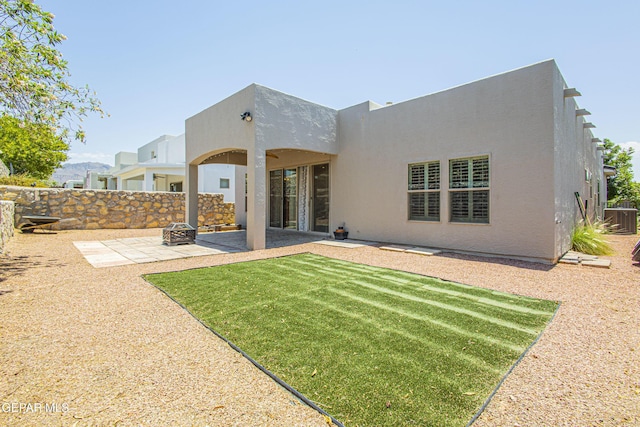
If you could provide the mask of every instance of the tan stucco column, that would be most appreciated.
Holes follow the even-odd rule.
[[[198,165],[190,165],[190,164],[186,166],[185,186],[186,184],[185,195],[185,221],[189,224],[197,229],[198,225]]]
[[[257,250],[266,248],[266,155],[265,150],[254,145],[247,150],[247,185],[248,189],[247,200],[247,248],[250,250]]]

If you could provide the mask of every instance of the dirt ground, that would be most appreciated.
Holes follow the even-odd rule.
[[[374,247],[347,249],[309,243],[265,250],[96,269],[88,264],[71,242],[75,241],[158,235],[161,230],[97,230],[25,235],[18,232],[0,258],[0,425],[46,425],[301,426],[327,426],[324,418],[298,401],[139,276],[145,273],[169,271],[304,252],[309,252],[362,263],[405,270],[502,291],[561,301],[560,310],[541,338],[509,376],[474,426],[640,426],[640,265],[631,261],[630,252],[639,236],[609,236],[616,250],[610,270],[572,265],[548,265],[445,253],[434,257],[384,251]]]

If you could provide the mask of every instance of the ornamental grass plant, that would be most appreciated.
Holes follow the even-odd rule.
[[[572,234],[572,249],[575,251],[590,255],[611,255],[614,251],[606,239],[606,235],[608,232],[607,224],[603,222],[599,221],[593,223],[581,221],[575,228]]]

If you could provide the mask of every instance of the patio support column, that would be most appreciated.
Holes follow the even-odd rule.
[[[247,150],[247,184],[248,188],[247,203],[247,248],[251,250],[257,250],[266,248],[266,154],[264,149],[254,145]]]
[[[189,164],[186,168],[185,187],[185,222],[197,229],[198,225],[198,165],[193,165]]]
[[[149,192],[154,191],[153,186],[154,182],[153,177],[153,172],[148,170],[145,170],[144,176],[143,187],[143,191]]]

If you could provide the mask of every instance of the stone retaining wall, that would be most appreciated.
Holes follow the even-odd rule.
[[[9,200],[15,202],[15,224],[17,228],[22,222],[22,217],[26,215],[36,215],[60,217],[60,221],[51,227],[60,230],[71,229],[96,229],[151,228],[164,227],[173,222],[185,222],[185,194],[169,192],[145,192],[129,191],[35,188],[8,186],[0,186],[0,199]],[[235,222],[235,209],[233,203],[224,203],[222,194],[199,193],[198,219],[199,225],[210,225],[231,224]]]
[[[10,172],[6,165],[4,164],[2,160],[0,160],[0,177],[5,177],[9,176]]]
[[[5,245],[9,238],[13,236],[14,230],[14,202],[0,200],[0,253],[3,253]]]

